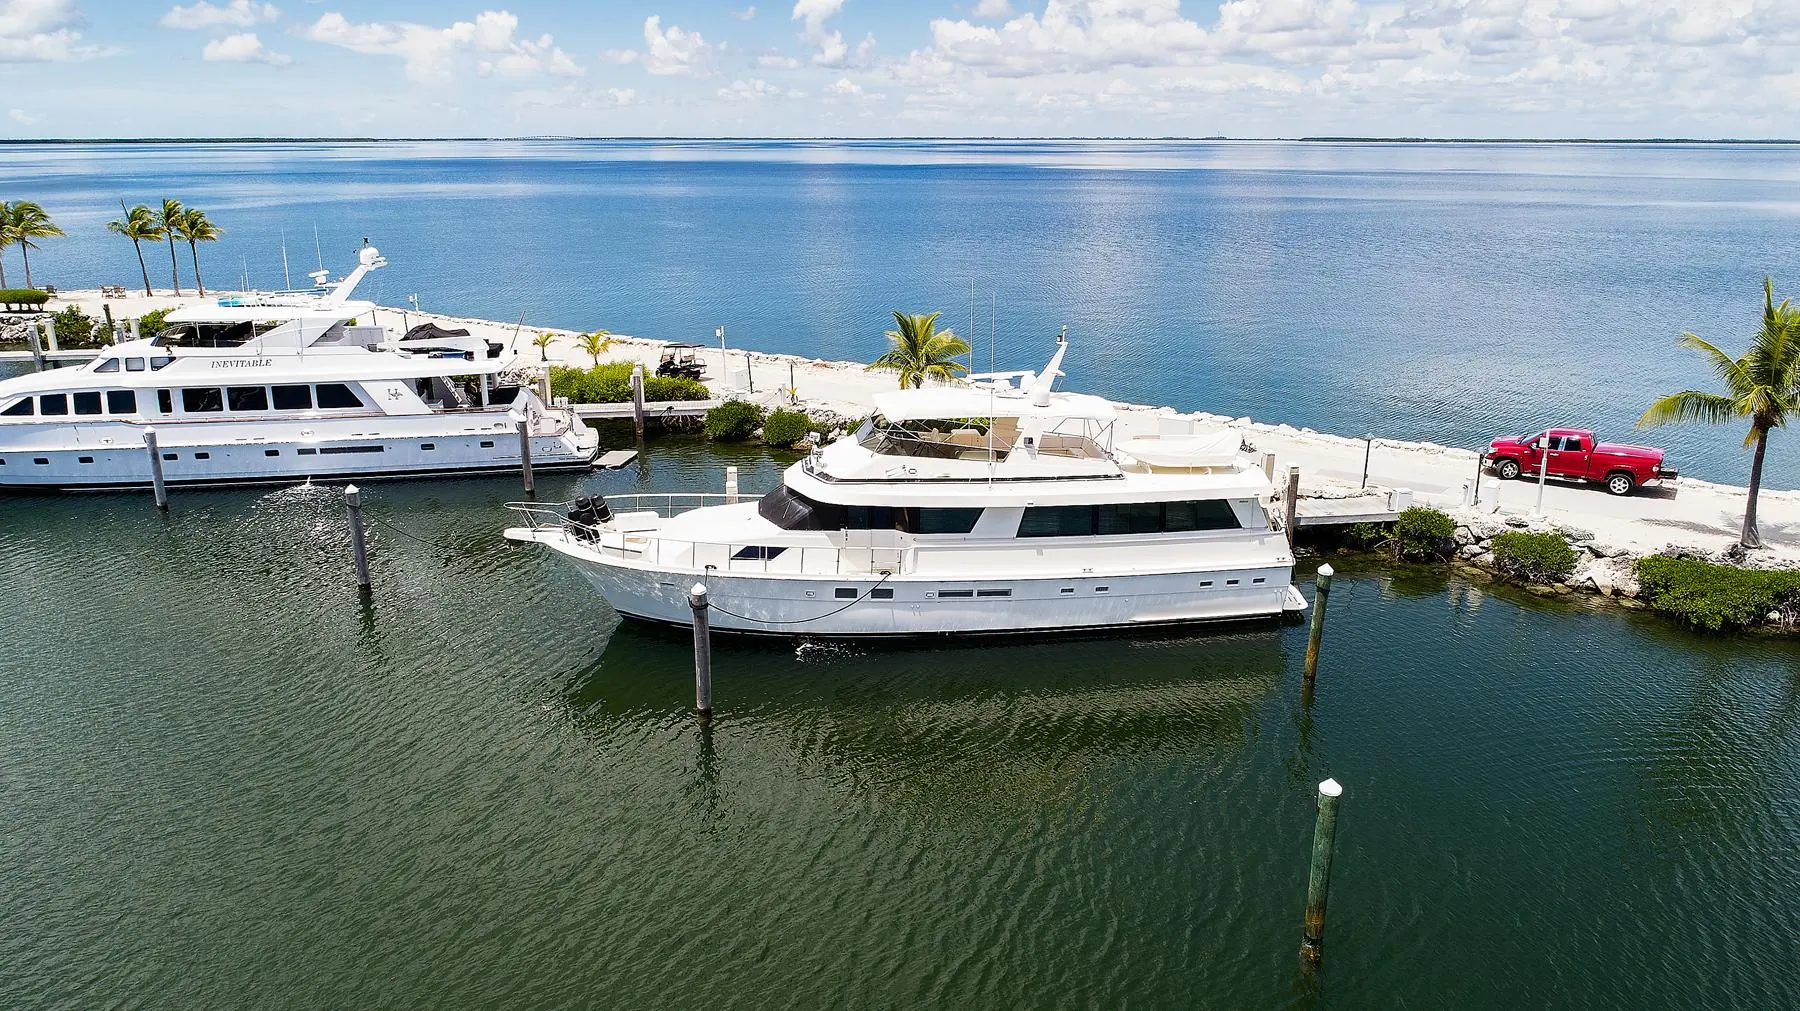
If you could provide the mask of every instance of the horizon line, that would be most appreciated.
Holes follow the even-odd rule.
[[[383,137],[365,136],[244,136],[190,137],[0,138],[0,146],[105,144],[352,143],[470,143],[572,141],[624,142],[752,142],[819,143],[921,141],[944,142],[1177,142],[1372,144],[1424,144],[1637,145],[1660,144],[1746,145],[1797,145],[1800,139],[1789,138],[1683,137],[1449,137],[1332,135],[1289,137],[1250,137],[1166,135],[1076,135],[1054,136],[948,135],[833,136],[625,135],[533,135]]]

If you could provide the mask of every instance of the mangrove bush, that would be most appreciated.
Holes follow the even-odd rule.
[[[758,405],[744,400],[730,400],[708,411],[703,424],[707,437],[716,441],[743,441],[753,436],[764,420],[764,410]]]
[[[1715,631],[1753,626],[1767,621],[1770,614],[1791,616],[1800,610],[1800,572],[1759,570],[1654,554],[1637,560],[1634,568],[1641,587],[1640,596],[1651,608],[1699,627]]]
[[[1502,573],[1525,582],[1544,584],[1558,582],[1568,577],[1577,562],[1576,552],[1562,535],[1553,531],[1536,532],[1508,531],[1495,536],[1491,543],[1495,565]]]
[[[1394,528],[1395,551],[1401,558],[1417,561],[1446,561],[1455,550],[1454,536],[1456,527],[1455,519],[1443,511],[1428,507],[1412,506],[1400,513]]]

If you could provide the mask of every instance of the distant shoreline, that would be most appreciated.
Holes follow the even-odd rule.
[[[926,136],[857,137],[667,136],[579,136],[533,135],[529,136],[403,137],[154,137],[132,138],[0,138],[0,147],[63,145],[251,144],[432,143],[605,142],[630,143],[667,142],[700,143],[882,143],[905,142],[962,143],[1090,143],[1266,143],[1420,145],[1617,145],[1800,146],[1800,139],[1652,137],[1640,138],[1471,138],[1327,136],[1279,137],[1174,136],[1146,137],[1072,136],[1068,137]]]

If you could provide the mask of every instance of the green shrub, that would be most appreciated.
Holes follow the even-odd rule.
[[[1757,570],[1654,554],[1637,560],[1634,567],[1641,587],[1641,598],[1654,609],[1705,629],[1716,630],[1746,627],[1762,623],[1771,612],[1792,611],[1800,602],[1800,572]]]
[[[764,422],[764,412],[760,406],[750,402],[739,400],[729,400],[707,412],[704,424],[704,430],[709,438],[718,441],[742,441],[751,437]]]
[[[1577,560],[1576,552],[1561,534],[1551,531],[1540,532],[1508,531],[1495,536],[1491,542],[1496,567],[1506,575],[1531,583],[1550,583],[1564,580],[1573,570]]]
[[[1438,509],[1413,505],[1400,513],[1394,528],[1394,535],[1397,553],[1403,558],[1411,560],[1446,560],[1454,551],[1454,536],[1456,525],[1454,518]]]
[[[54,324],[57,347],[64,349],[90,349],[102,347],[108,343],[99,325],[76,306],[70,306],[50,317]]]
[[[1387,527],[1381,523],[1355,523],[1346,528],[1342,535],[1343,541],[1353,547],[1365,550],[1373,550],[1387,543],[1391,538]]]
[[[167,326],[166,318],[170,310],[166,309],[157,309],[146,313],[139,318],[139,337],[144,338],[150,338],[154,336]]]
[[[46,292],[34,289],[0,289],[0,304],[9,310],[41,306],[47,302],[49,297]]]
[[[812,421],[805,412],[779,409],[768,415],[763,427],[763,441],[772,446],[790,447],[810,435],[813,429]]]
[[[636,365],[631,362],[607,362],[591,368],[552,366],[550,370],[552,397],[568,397],[572,403],[625,403],[631,400],[630,377]],[[663,377],[647,375],[644,384],[646,402],[706,400],[709,394],[703,383],[680,377]]]

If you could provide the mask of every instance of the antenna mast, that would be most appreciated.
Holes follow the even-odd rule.
[[[289,269],[288,253],[285,243],[285,229],[280,230],[284,279],[284,290],[292,290],[291,277]]]

